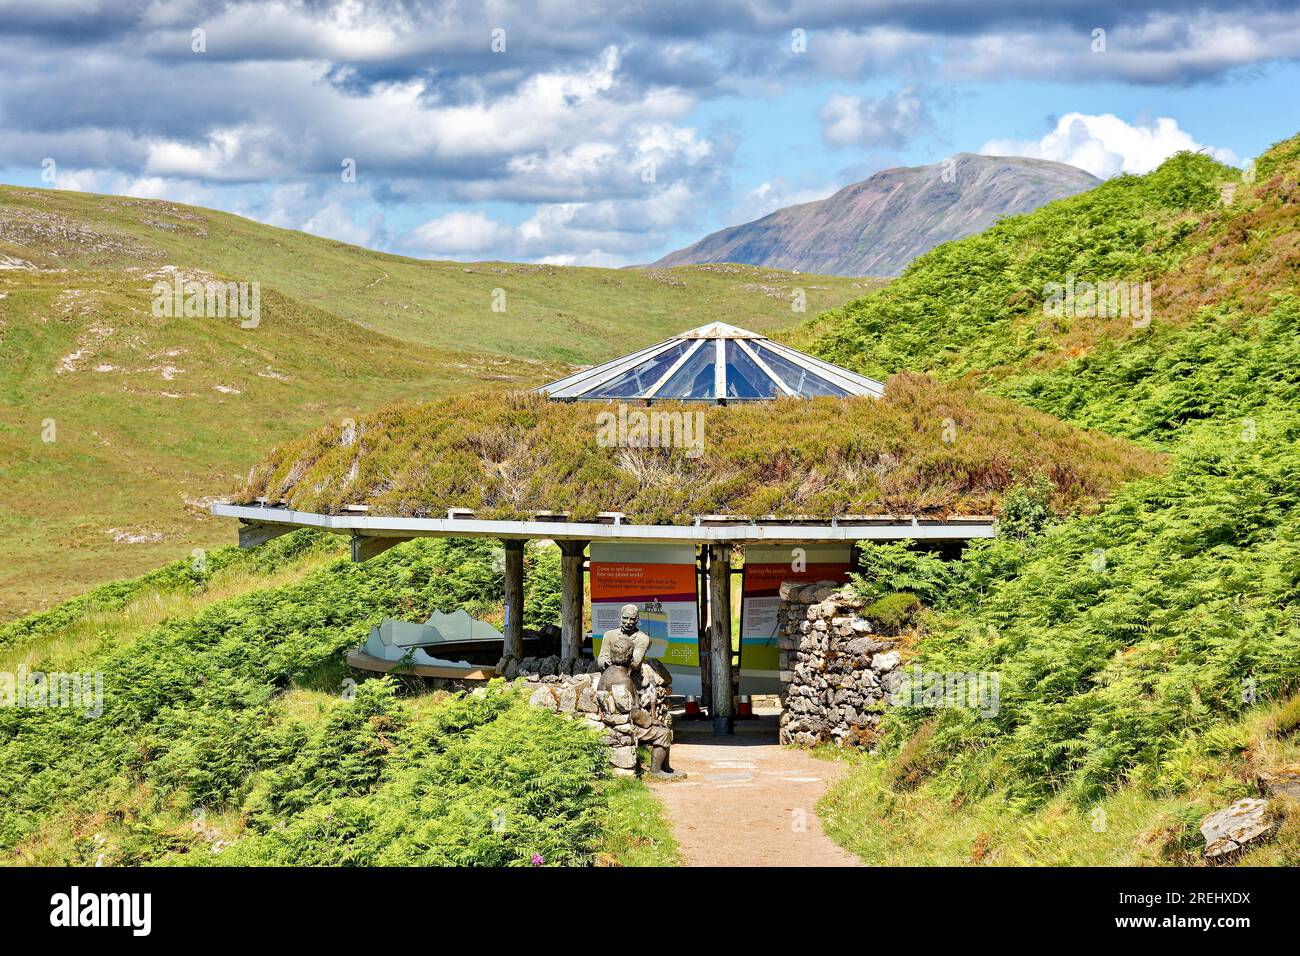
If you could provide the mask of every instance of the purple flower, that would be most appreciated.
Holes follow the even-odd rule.
[[[540,866],[544,865],[545,861],[542,855],[534,852],[531,859],[531,864],[534,866]]]

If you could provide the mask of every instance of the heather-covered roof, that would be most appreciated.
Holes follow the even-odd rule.
[[[522,519],[543,511],[568,513],[575,522],[616,510],[635,523],[690,524],[697,515],[808,516],[826,519],[849,515],[909,514],[937,517],[998,513],[1007,490],[1040,474],[1050,480],[1057,509],[1087,508],[1121,482],[1159,469],[1161,457],[1125,441],[1087,432],[1010,402],[908,373],[891,377],[883,398],[784,400],[724,407],[678,403],[639,407],[552,402],[537,394],[475,395],[433,402],[392,404],[348,427],[328,427],[278,449],[253,469],[235,501],[285,500],[295,509],[329,514],[363,504],[372,515],[445,516],[450,508],[470,509],[486,519]],[[675,447],[639,447],[630,430],[635,414],[673,414],[691,441]]]

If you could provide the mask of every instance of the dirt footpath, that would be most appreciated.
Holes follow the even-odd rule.
[[[737,721],[735,736],[714,736],[710,722],[674,721],[673,767],[690,775],[686,781],[652,784],[653,792],[664,804],[686,864],[694,866],[859,866],[858,858],[838,846],[823,833],[814,806],[822,794],[846,767],[776,743],[776,718],[764,717],[751,721]]]

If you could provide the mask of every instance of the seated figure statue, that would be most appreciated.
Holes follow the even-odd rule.
[[[603,670],[596,689],[610,691],[619,686],[625,688],[634,703],[631,713],[633,735],[637,742],[647,744],[652,749],[651,776],[663,779],[683,779],[686,775],[674,771],[669,764],[669,754],[672,742],[672,730],[639,706],[643,663],[651,642],[649,636],[639,629],[639,611],[635,605],[629,604],[621,608],[620,627],[604,633],[598,662]]]

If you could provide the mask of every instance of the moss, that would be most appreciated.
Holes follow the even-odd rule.
[[[921,607],[921,603],[915,595],[903,591],[887,595],[874,602],[864,609],[864,615],[884,633],[893,633],[910,623]]]

